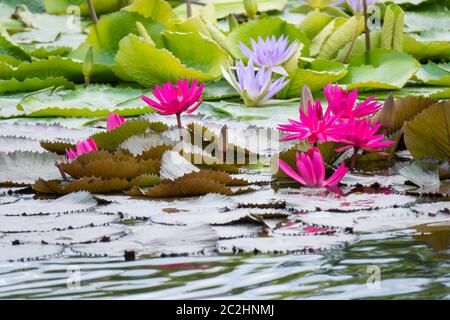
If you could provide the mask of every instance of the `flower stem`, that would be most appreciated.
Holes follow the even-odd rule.
[[[93,5],[92,0],[87,0],[88,6],[90,13],[92,19],[95,25],[98,23],[98,19],[95,9]]]
[[[363,14],[364,18],[365,36],[366,56],[366,64],[369,64],[368,57],[371,47],[370,40],[370,30],[368,24],[368,9],[367,0],[362,0],[363,4]]]
[[[65,173],[61,165],[61,163],[59,163],[55,162],[55,166],[59,169],[61,175],[64,181],[68,181],[67,175]]]
[[[186,6],[187,14],[187,18],[193,17],[192,16],[192,1],[190,0],[186,0]]]
[[[180,140],[182,143],[183,139],[183,130],[181,120],[181,114],[179,113],[176,114],[177,119],[177,123],[179,130]]]
[[[358,148],[354,148],[354,152],[351,158],[350,169],[351,170],[353,171],[355,169],[356,163],[358,152]]]
[[[359,27],[357,26],[356,25],[354,35],[351,43],[350,44],[348,51],[347,51],[345,56],[342,62],[342,63],[346,64],[348,60],[352,51],[353,51],[354,46],[358,37],[358,31]]]

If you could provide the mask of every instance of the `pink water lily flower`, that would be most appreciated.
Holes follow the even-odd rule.
[[[117,127],[121,126],[125,121],[125,120],[124,116],[120,116],[120,115],[114,113],[110,113],[107,118],[107,131],[111,131]]]
[[[183,80],[178,80],[175,85],[170,82],[164,83],[161,87],[157,85],[154,90],[151,90],[157,101],[144,96],[140,98],[159,113],[163,115],[176,115],[177,119],[177,123],[180,133],[180,140],[183,141],[183,131],[181,121],[181,112],[191,113],[197,109],[203,101],[202,92],[204,87],[204,83],[198,84],[197,80],[193,80],[190,87],[188,79]]]
[[[181,114],[183,112],[191,113],[197,109],[202,102],[202,91],[204,87],[203,83],[198,86],[197,80],[193,80],[190,87],[188,79],[183,80],[178,80],[175,85],[170,82],[164,83],[161,87],[157,85],[151,92],[152,92],[157,101],[145,96],[140,97],[144,101],[159,113],[165,115]]]
[[[357,120],[353,119],[348,122],[351,127],[349,130],[350,134],[342,139],[341,141],[347,145],[336,149],[337,152],[341,152],[348,149],[352,148],[356,151],[360,149],[364,150],[368,152],[377,153],[381,155],[388,155],[388,154],[379,150],[379,149],[388,147],[395,143],[394,141],[384,140],[385,136],[382,134],[377,134],[381,126],[380,122],[371,123],[370,119],[365,119]]]
[[[328,103],[328,107],[335,116],[339,114],[343,118],[358,118],[367,116],[373,114],[382,108],[382,104],[377,102],[373,101],[376,97],[372,96],[360,103],[355,106],[356,101],[358,93],[358,89],[354,89],[353,91],[349,92],[346,90],[338,87],[338,84],[328,84],[324,89],[324,94],[326,99]]]
[[[287,140],[298,139],[300,140],[307,139],[309,143],[332,141],[337,142],[341,141],[343,135],[348,134],[347,130],[348,124],[340,119],[340,115],[332,115],[329,107],[323,115],[323,109],[319,99],[315,103],[313,106],[310,100],[308,103],[308,111],[304,112],[300,106],[299,111],[300,114],[299,121],[291,119],[287,119],[291,124],[282,124],[277,127],[278,130],[292,133],[282,138],[283,141]]]
[[[89,138],[91,139],[83,140],[81,141],[76,144],[76,148],[74,149],[67,149],[66,152],[66,156],[70,159],[76,159],[77,157],[91,152],[98,151],[97,145],[93,139],[94,138]]]
[[[332,176],[325,180],[325,165],[320,151],[315,146],[304,153],[296,153],[296,162],[297,172],[294,170],[282,160],[279,160],[279,166],[282,171],[301,184],[305,186],[314,188],[319,187],[333,187],[337,186],[341,179],[344,177],[348,170],[343,163],[339,166]]]

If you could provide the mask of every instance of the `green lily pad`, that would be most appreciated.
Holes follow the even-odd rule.
[[[448,64],[442,64],[442,65],[431,62],[429,63],[420,67],[416,74],[417,79],[422,82],[426,84],[442,86],[450,86],[450,70],[445,69]]]
[[[196,79],[200,81],[208,81],[217,78],[221,75],[220,66],[228,62],[228,57],[226,53],[213,42],[197,33],[176,33],[168,32],[164,34],[167,41],[167,45],[173,52],[173,53],[167,49],[160,49],[145,40],[134,35],[129,35],[121,41],[119,51],[116,57],[116,63],[114,70],[119,77],[125,80],[138,82],[138,83],[152,86],[166,81],[170,81],[174,82],[179,79],[187,78],[191,80]],[[189,42],[189,46],[185,45]]]
[[[87,16],[90,14],[88,6],[87,1],[83,0],[44,0],[45,9],[48,13],[55,14],[67,14],[67,8],[74,5],[79,6],[81,15]],[[93,5],[95,10],[97,14],[109,13],[114,11],[119,10],[123,2],[122,0],[92,0]]]
[[[242,0],[211,0],[207,2],[214,6],[215,14],[218,19],[224,18],[231,14],[241,15],[246,14]],[[287,4],[288,0],[257,0],[258,12],[277,11],[282,11]],[[186,17],[185,9],[186,5],[183,4],[175,8],[175,12],[181,17]],[[200,9],[203,6],[193,4],[193,11]]]
[[[342,79],[342,83],[347,84],[348,89],[358,88],[377,89],[397,89],[402,88],[417,70],[420,65],[415,59],[406,53],[395,51],[391,51],[384,49],[375,49],[369,53],[369,64],[365,64],[365,55],[361,55],[351,59],[349,65],[349,70],[346,76]]]
[[[333,16],[317,11],[310,11],[303,20],[299,23],[298,28],[304,32],[311,39],[313,39],[332,19],[333,21]]]
[[[418,34],[411,33],[405,35],[404,39],[403,48],[404,51],[410,54],[417,59],[436,59],[450,56],[450,32],[441,31],[433,30],[432,30]]]
[[[145,17],[161,23],[167,26],[178,20],[177,16],[170,5],[170,4],[163,0],[134,0],[131,4],[123,9],[123,10],[131,12],[135,12],[140,14]]]
[[[119,48],[119,43],[123,38],[131,33],[135,35],[139,33],[137,29],[136,22],[141,22],[151,37],[158,46],[163,46],[162,40],[160,35],[165,26],[134,12],[121,11],[104,16],[100,19],[97,25],[90,27],[89,35],[81,46],[68,56],[81,60],[84,60],[89,47],[93,47],[94,59],[94,63],[101,64],[110,65],[114,63],[114,58]]]
[[[404,139],[407,147],[415,159],[420,159],[426,157],[432,157],[441,160],[446,159],[450,157],[450,101],[447,100],[433,105],[429,107],[404,125]]]
[[[116,112],[120,114],[131,116],[153,111],[141,101],[142,90],[138,89],[124,88],[115,88],[103,85],[92,85],[85,88],[79,87],[74,90],[54,90],[51,88],[39,91],[26,96],[20,102],[17,107],[19,110],[23,111],[25,116],[34,117],[66,116],[81,117],[107,116],[110,112]]]
[[[17,65],[24,61],[31,61],[30,55],[22,48],[18,45],[12,42],[9,38],[6,32],[1,32],[0,28],[0,61],[7,63],[11,65]]]
[[[16,80],[14,77],[8,80],[0,80],[0,94],[11,92],[19,92],[34,91],[54,86],[58,87],[73,88],[74,84],[63,77],[49,77],[44,79],[36,78],[27,78],[23,81]]]
[[[342,64],[334,61],[317,59],[319,60],[315,60],[303,67],[298,67],[294,72],[289,74],[290,80],[287,86],[282,89],[277,95],[277,98],[283,99],[299,97],[301,91],[304,85],[306,85],[310,88],[312,92],[319,91],[329,83],[334,83],[344,77],[347,73],[346,67]]]
[[[246,59],[246,56],[241,51],[239,47],[240,42],[244,43],[245,45],[250,46],[250,39],[256,39],[260,36],[264,39],[268,36],[274,36],[277,38],[283,35],[289,38],[290,43],[296,40],[303,43],[302,54],[304,56],[308,56],[310,41],[304,32],[295,27],[295,25],[289,23],[277,17],[269,17],[263,19],[250,21],[237,27],[230,32],[227,38],[227,44],[233,56],[238,59]]]

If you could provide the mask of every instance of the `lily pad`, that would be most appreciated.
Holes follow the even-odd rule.
[[[63,251],[63,246],[53,245],[31,244],[18,245],[4,244],[0,244],[0,261],[26,261],[43,259],[58,255]]]
[[[412,120],[406,123],[404,127],[404,139],[407,147],[415,159],[420,159],[424,157],[432,157],[443,160],[450,157],[450,101],[444,101],[439,103],[434,104],[419,114]]]
[[[60,213],[62,214],[91,211],[97,206],[97,202],[88,192],[80,192],[76,193],[72,193],[55,200],[45,200],[21,199],[13,203],[7,204],[2,204],[0,207],[0,215],[15,216],[47,215]]]
[[[89,9],[86,1],[82,0],[43,0],[46,12],[53,14],[67,14],[67,8],[74,5],[78,6],[80,9],[80,13],[85,16],[89,16]],[[92,3],[97,14],[103,14],[115,11],[121,8],[123,2],[120,0],[92,0]]]
[[[415,213],[408,209],[401,208],[399,209],[385,209],[374,211],[358,211],[350,213],[342,213],[320,212],[307,214],[299,218],[304,222],[322,226],[341,228],[352,229],[354,233],[361,233],[382,232],[407,229],[418,225],[435,222],[450,221],[450,216],[447,214],[435,215],[421,214]]]
[[[120,221],[118,216],[91,213],[73,213],[71,214],[60,214],[44,216],[0,216],[0,231],[5,233],[28,232],[36,232],[56,230],[65,230],[106,225]]]
[[[37,243],[68,245],[86,243],[103,242],[107,242],[115,240],[125,235],[125,227],[121,225],[113,225],[109,226],[102,226],[76,229],[72,229],[60,231],[35,232],[29,233],[20,233],[8,234],[7,236],[0,240],[0,243],[6,243],[19,242],[20,244]]]
[[[148,85],[152,86],[158,84],[168,81],[174,82],[180,79],[187,78],[191,80],[196,79],[199,81],[208,81],[218,78],[221,74],[219,66],[228,63],[228,56],[220,47],[211,40],[203,36],[199,33],[183,33],[165,32],[164,37],[168,48],[159,48],[150,43],[145,40],[134,35],[130,35],[126,37],[120,42],[119,49],[115,59],[116,64],[114,70],[118,76],[127,81],[134,81],[144,85]],[[189,50],[180,44],[190,42]],[[145,64],[138,63],[146,60]]]
[[[348,73],[341,81],[346,84],[348,89],[359,88],[376,89],[398,89],[402,88],[417,70],[419,66],[418,62],[408,54],[401,52],[391,51],[384,49],[374,49],[369,56],[369,64],[365,64],[365,55],[361,55],[351,59]]]
[[[314,253],[333,248],[342,247],[355,241],[356,237],[353,235],[342,234],[336,235],[324,235],[316,236],[312,235],[308,236],[283,236],[274,234],[274,235],[269,237],[253,238],[242,238],[218,241],[219,252],[224,253],[260,253],[264,254],[271,253]]]
[[[22,185],[33,184],[38,178],[49,179],[54,179],[60,177],[60,174],[55,165],[55,161],[57,160],[58,156],[48,153],[39,153],[23,151],[18,151],[11,153],[0,153],[0,183],[10,185]]]
[[[216,234],[209,226],[205,224],[189,226],[168,226],[148,224],[131,227],[129,235],[115,241],[84,245],[79,245],[72,247],[73,251],[80,254],[92,256],[123,256],[125,251],[134,251],[137,256],[164,256],[168,255],[173,256],[191,254],[207,254],[215,251],[216,245],[218,238]]]
[[[130,33],[135,35],[139,33],[135,22],[140,22],[155,42],[162,45],[161,35],[160,34],[164,27],[163,25],[134,12],[120,11],[107,15],[103,16],[95,26],[91,26],[89,34],[85,41],[79,48],[72,52],[69,56],[83,61],[89,48],[93,47],[94,60],[94,64],[112,65],[116,54],[119,49],[119,42]]]
[[[230,14],[242,15],[246,13],[244,6],[242,1],[238,0],[211,0],[207,2],[214,6],[215,15],[219,19],[225,18]],[[257,6],[259,12],[275,11],[282,11],[287,4],[287,0],[258,0]],[[185,5],[183,4],[175,8],[175,12],[181,17],[186,17],[185,9]],[[192,5],[194,11],[202,6],[194,4]]]
[[[327,194],[323,191],[311,189],[302,190],[286,189],[279,190],[279,196],[286,201],[286,206],[300,212],[307,211],[326,211],[347,212],[359,210],[369,210],[394,207],[403,207],[411,205],[417,200],[413,197],[399,194],[365,193],[353,193],[344,197],[337,196],[333,194]]]
[[[432,62],[427,63],[429,64],[424,65],[417,71],[416,76],[418,80],[426,84],[442,86],[450,86],[450,70],[445,69],[445,64],[439,65],[441,64],[436,64]]]

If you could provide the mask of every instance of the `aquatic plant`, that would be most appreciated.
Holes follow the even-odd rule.
[[[125,121],[125,120],[124,116],[119,116],[118,114],[112,113],[108,115],[107,120],[107,131],[110,131],[122,125]]]
[[[340,115],[341,118],[358,118],[367,116],[373,114],[382,108],[382,104],[373,100],[377,97],[376,96],[372,96],[360,103],[355,105],[358,93],[358,89],[355,89],[349,92],[345,89],[339,88],[338,84],[328,84],[324,89],[324,94],[326,99],[328,103],[328,107],[334,115]]]
[[[272,69],[261,68],[256,72],[252,59],[250,59],[246,67],[242,61],[237,61],[235,67],[235,73],[228,68],[228,70],[222,67],[221,67],[224,78],[232,85],[235,90],[239,92],[244,101],[247,106],[260,106],[266,103],[277,93],[286,86],[288,82],[284,76],[274,80],[272,78]]]
[[[343,163],[336,170],[328,179],[325,179],[325,166],[323,158],[319,150],[315,146],[306,152],[296,153],[296,162],[297,172],[288,165],[283,160],[279,160],[279,167],[289,176],[301,184],[307,187],[332,187],[337,186],[341,179],[344,177],[348,170]]]
[[[170,82],[166,82],[160,87],[158,85],[151,91],[157,101],[154,100],[146,96],[142,96],[141,99],[149,105],[159,113],[163,115],[176,115],[177,119],[177,123],[180,130],[180,139],[183,140],[181,117],[181,113],[185,112],[187,113],[191,113],[197,109],[203,101],[202,92],[204,87],[204,83],[198,84],[197,80],[193,80],[191,86],[188,79],[183,80],[178,80],[175,85]]]
[[[301,47],[301,45],[298,40],[293,41],[288,47],[289,38],[282,35],[277,39],[275,36],[269,37],[269,36],[264,39],[262,37],[258,37],[257,41],[250,39],[251,45],[251,49],[241,42],[239,46],[243,53],[259,67],[271,68],[273,72],[288,76],[287,75],[287,71],[281,65],[291,58]]]
[[[96,151],[98,150],[97,146],[95,142],[91,137],[90,139],[84,140],[81,141],[76,144],[76,148],[74,149],[68,149],[66,150],[66,154],[67,158],[71,159],[75,159],[79,156]]]
[[[301,106],[299,109],[299,121],[292,119],[287,119],[291,124],[280,124],[277,128],[278,130],[292,133],[282,138],[283,141],[295,139],[304,140],[302,139],[307,139],[309,143],[315,144],[319,141],[324,142],[328,141],[341,142],[343,135],[348,134],[348,122],[341,121],[340,114],[332,115],[329,107],[324,114],[320,100],[316,100],[314,105],[308,100],[308,108],[307,112],[303,111]]]

